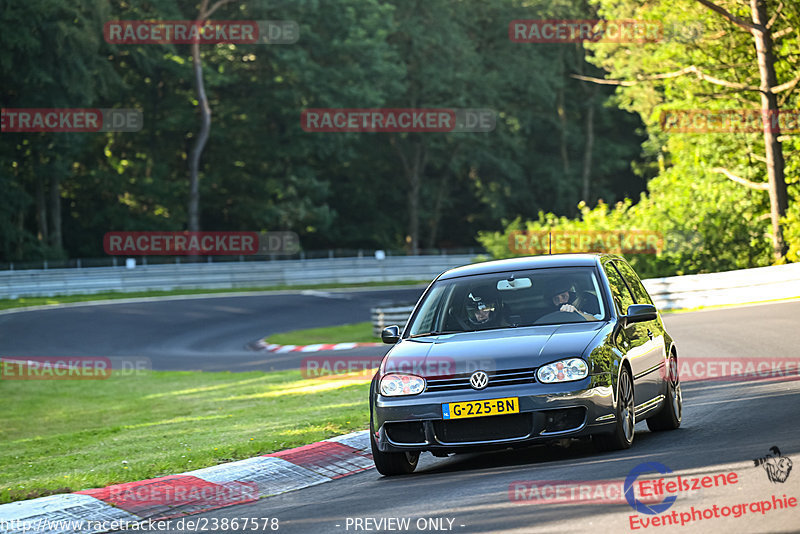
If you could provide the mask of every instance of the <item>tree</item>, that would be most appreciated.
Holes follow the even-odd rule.
[[[0,64],[3,73],[0,100],[3,108],[86,108],[95,106],[120,86],[119,78],[100,51],[104,47],[101,29],[109,14],[108,4],[87,0],[64,2],[57,0],[43,0],[37,3],[12,3],[0,10]],[[92,143],[84,138],[92,134],[71,133],[5,133],[0,148],[0,166],[5,177],[0,182],[0,196],[9,201],[5,209],[0,208],[0,224],[4,229],[4,244],[0,254],[8,258],[20,259],[39,256],[59,256],[63,254],[64,237],[62,225],[65,186],[73,172],[73,162],[92,148]],[[21,24],[27,25],[27,30],[19,30]]]
[[[720,98],[709,86],[727,88],[728,101],[742,101],[740,94],[759,94],[763,121],[764,160],[768,179],[766,187],[740,177],[723,166],[714,167],[716,171],[742,185],[769,190],[772,247],[775,261],[781,262],[786,252],[781,226],[788,205],[783,153],[778,120],[780,108],[776,95],[791,90],[800,80],[799,75],[780,85],[777,79],[777,71],[791,75],[795,61],[789,49],[781,56],[775,54],[774,41],[791,32],[788,28],[774,31],[775,24],[779,22],[786,24],[797,15],[797,5],[780,4],[780,8],[769,10],[766,0],[750,0],[750,21],[709,0],[696,0],[697,4],[707,8],[718,20],[714,20],[685,5],[683,19],[688,13],[700,15],[708,30],[718,29],[724,38],[714,42],[704,41],[703,54],[698,54],[689,49],[692,43],[671,42],[645,46],[635,45],[609,46],[605,43],[592,45],[596,63],[611,72],[612,80],[576,75],[580,80],[629,88],[642,84],[663,86],[659,93],[636,90],[627,92],[632,106],[649,117],[660,102],[685,104],[695,99],[695,95],[707,95],[707,99],[719,104]],[[667,29],[684,22],[668,11],[675,12],[675,6],[661,3],[652,11],[637,7],[639,3],[627,2],[623,3],[600,0],[601,13],[608,18],[620,18],[641,15],[635,18],[646,19],[656,13],[662,16]],[[678,78],[694,76],[699,82],[688,99],[672,89]],[[668,58],[670,62],[683,63],[679,69],[666,70],[660,62],[635,60],[653,52],[653,46],[660,46],[662,50],[652,55],[659,59]],[[734,81],[709,73],[716,69],[726,70]],[[748,53],[747,37],[751,37],[755,47]],[[774,14],[771,19],[767,16],[771,10]],[[732,32],[731,27],[742,31]]]
[[[588,106],[582,83],[568,77],[573,70],[594,73],[574,45],[520,45],[507,39],[508,22],[520,18],[560,16],[574,8],[575,0],[503,0],[487,3],[476,0],[439,0],[415,3],[396,0],[282,0],[228,4],[209,15],[216,1],[189,0],[106,0],[101,2],[42,0],[11,4],[0,11],[0,64],[3,74],[0,98],[4,107],[116,107],[142,110],[145,126],[137,133],[3,133],[0,145],[0,261],[102,255],[102,235],[111,230],[181,230],[190,227],[221,230],[295,230],[305,248],[402,248],[413,233],[415,247],[472,247],[477,230],[500,228],[503,219],[534,215],[540,208],[559,214],[572,213],[581,197],[586,169],[590,170],[591,196],[611,200],[639,192],[644,185],[628,168],[639,150],[638,117],[607,104],[611,88],[598,88],[593,104]],[[293,45],[111,44],[103,40],[103,23],[112,20],[193,20],[200,7],[206,16],[244,20],[297,20],[301,38]],[[306,108],[368,108],[373,107],[489,108],[497,111],[497,128],[491,133],[323,133],[302,131],[299,113]],[[592,144],[586,134],[590,121],[599,133]]]
[[[200,51],[200,40],[196,39],[192,44],[192,60],[196,90],[201,114],[201,128],[191,152],[189,160],[190,186],[188,216],[188,230],[193,231],[200,231],[199,212],[200,208],[199,171],[199,162],[208,139],[211,125],[211,110],[205,89]],[[234,0],[219,0],[209,7],[209,0],[202,0],[197,16],[197,23],[201,24],[208,20],[219,8]]]

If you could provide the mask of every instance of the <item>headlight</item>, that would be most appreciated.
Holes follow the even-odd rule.
[[[537,377],[540,382],[545,383],[551,383],[573,381],[582,379],[588,376],[588,366],[584,360],[576,358],[572,358],[556,362],[540,367],[537,372]]]
[[[381,378],[380,385],[380,391],[383,396],[394,396],[413,395],[421,393],[425,388],[425,380],[417,376],[405,374],[388,374]]]

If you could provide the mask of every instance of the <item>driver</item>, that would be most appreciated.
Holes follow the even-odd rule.
[[[475,288],[467,296],[465,300],[465,314],[470,327],[475,328],[483,328],[500,326],[500,306],[498,296],[488,288]]]
[[[577,309],[571,302],[574,302],[576,294],[573,290],[573,285],[572,281],[566,278],[555,280],[547,294],[548,301],[552,304],[556,311],[577,313],[587,320],[592,321],[599,319],[596,316]]]

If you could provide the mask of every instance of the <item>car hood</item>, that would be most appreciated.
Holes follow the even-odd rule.
[[[537,367],[561,358],[582,356],[587,347],[607,323],[600,321],[596,322],[511,328],[425,337],[403,340],[391,349],[384,361],[385,368],[391,370],[405,370],[424,377],[468,373],[478,370],[488,371]]]

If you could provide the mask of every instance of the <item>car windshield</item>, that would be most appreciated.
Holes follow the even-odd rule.
[[[553,268],[499,273],[437,281],[421,303],[408,328],[409,337],[414,337],[526,326],[606,320],[606,308],[601,294],[595,268],[585,267],[581,268]]]

